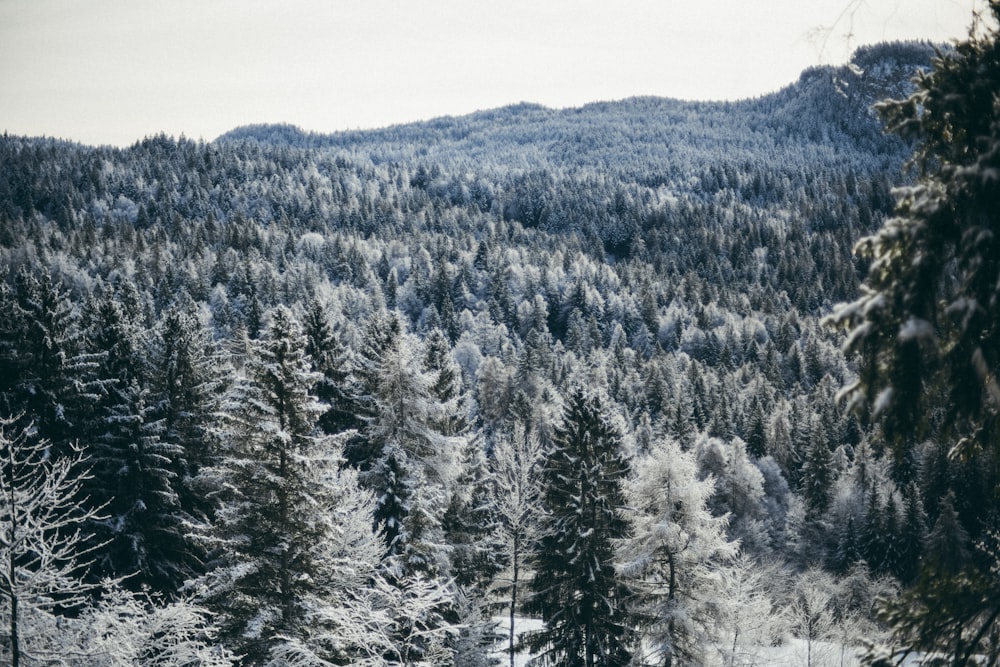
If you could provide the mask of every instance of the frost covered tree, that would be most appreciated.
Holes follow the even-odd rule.
[[[837,593],[835,582],[830,575],[820,569],[809,569],[797,579],[787,611],[791,631],[804,645],[805,654],[800,657],[806,667],[811,667],[818,664],[823,654],[830,649],[823,643],[836,638],[834,601]]]
[[[169,308],[156,324],[146,350],[149,374],[149,400],[153,419],[159,423],[161,440],[178,449],[173,468],[177,476],[176,488],[182,510],[192,516],[201,516],[207,512],[205,493],[194,487],[200,469],[209,463],[212,443],[211,428],[218,410],[218,400],[226,385],[223,373],[227,370],[224,360],[211,338],[211,333],[199,320],[193,303],[180,302]]]
[[[772,598],[769,582],[779,573],[774,566],[761,566],[743,551],[717,571],[719,575],[716,617],[718,640],[715,644],[716,652],[724,667],[750,666],[764,663],[766,649],[776,644],[787,627],[787,619],[783,610],[779,609]]]
[[[312,362],[313,370],[322,374],[322,378],[315,387],[316,397],[328,407],[318,422],[322,430],[330,435],[357,427],[357,415],[352,413],[353,404],[351,390],[349,352],[342,342],[340,334],[334,329],[331,310],[318,298],[313,297],[306,305],[302,324],[307,340],[306,351]]]
[[[521,601],[519,595],[522,591],[526,557],[531,552],[541,514],[539,504],[542,492],[542,479],[543,451],[538,434],[527,430],[521,422],[515,422],[510,433],[504,433],[497,439],[490,462],[490,498],[502,536],[506,567],[500,578],[499,593],[509,600],[509,625],[508,648],[510,663],[513,667],[515,651],[515,620]]]
[[[725,537],[727,517],[714,517],[707,506],[716,489],[716,480],[710,476],[700,480],[694,454],[681,448],[674,439],[657,440],[649,454],[635,463],[636,474],[627,484],[627,497],[633,531],[621,541],[618,555],[620,571],[632,592],[631,604],[653,658],[665,666],[702,663],[715,636],[713,601],[718,594],[716,571],[735,555],[737,546]]]
[[[147,595],[132,593],[111,585],[102,592],[99,600],[88,605],[78,617],[50,629],[50,641],[62,654],[57,663],[69,667],[88,667],[95,664],[110,667],[131,667],[138,665],[153,667],[173,667],[177,665],[196,665],[200,667],[229,667],[237,663],[236,656],[217,643],[217,632],[208,610],[186,599],[181,599],[165,604],[152,599]]]
[[[73,448],[69,456],[51,457],[48,441],[39,439],[32,429],[16,425],[19,419],[0,418],[0,656],[0,663],[12,665],[56,664],[80,667],[97,664],[109,666],[199,664],[208,667],[221,667],[232,664],[230,653],[214,645],[214,627],[206,610],[184,599],[166,604],[123,590],[119,580],[92,581],[86,573],[105,545],[87,540],[86,524],[99,518],[100,508],[88,507],[81,488],[88,475],[89,457],[79,448]]]
[[[74,304],[65,285],[39,264],[29,264],[21,267],[13,277],[12,286],[0,301],[4,323],[2,355],[5,373],[0,381],[2,408],[9,414],[19,414],[36,425],[40,437],[46,439],[55,452],[68,454],[96,393],[92,380],[97,361],[86,349],[78,308]]]
[[[146,587],[171,596],[186,579],[198,571],[199,555],[185,536],[187,519],[179,501],[185,449],[181,444],[163,439],[164,423],[158,416],[148,386],[149,368],[138,303],[133,289],[107,290],[93,300],[88,311],[88,335],[97,363],[93,382],[97,395],[81,436],[87,439],[94,472],[83,488],[92,501],[104,506],[105,520],[91,522],[97,541],[107,543],[94,563],[93,574],[100,576],[127,576],[126,585],[136,590]]]
[[[407,334],[397,333],[384,347],[373,370],[372,416],[361,433],[370,455],[368,466],[361,469],[360,479],[365,487],[372,490],[376,497],[376,521],[382,526],[390,556],[404,572],[422,571],[435,577],[448,571],[442,522],[452,484],[458,474],[461,437],[447,435],[441,431],[449,416],[432,392],[433,375],[425,370],[421,362],[419,342]]]
[[[542,518],[533,556],[534,575],[525,609],[542,617],[546,627],[529,635],[526,643],[539,653],[536,664],[599,667],[624,666],[630,662],[635,640],[632,619],[626,607],[629,591],[615,568],[615,544],[629,534],[623,489],[630,468],[622,450],[621,437],[609,418],[601,401],[577,388],[568,399],[561,422],[554,429],[551,445],[546,449],[543,473]]]
[[[80,448],[74,448],[69,456],[51,457],[48,441],[36,439],[33,429],[15,426],[17,418],[0,418],[0,552],[0,615],[4,620],[2,650],[6,652],[12,666],[55,657],[46,653],[47,633],[56,623],[56,617],[63,611],[78,612],[96,586],[85,581],[86,571],[100,545],[87,542],[84,525],[98,517],[98,509],[81,507],[81,488],[87,476],[86,457]]]
[[[204,537],[217,556],[210,571],[191,585],[201,601],[218,616],[222,639],[251,664],[314,664],[321,660],[367,659],[389,648],[387,615],[391,605],[372,592],[371,578],[383,546],[372,530],[372,500],[357,490],[355,473],[340,469],[339,446],[328,437],[320,435],[315,425],[323,409],[310,392],[319,375],[311,370],[302,329],[288,308],[278,307],[269,313],[262,338],[253,344],[244,372],[225,399],[226,419],[220,438],[224,446],[218,466],[205,471],[223,491],[215,525]]]

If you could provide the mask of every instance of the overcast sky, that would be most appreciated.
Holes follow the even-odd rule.
[[[273,0],[0,0],[0,132],[55,136],[93,144],[125,145],[158,132],[210,140],[239,124],[286,121],[317,132],[376,127],[528,101],[558,108],[640,95],[696,99],[735,99],[767,93],[795,81],[802,69],[812,65],[844,62],[855,46],[886,40],[922,38],[945,41],[965,35],[976,0]]]

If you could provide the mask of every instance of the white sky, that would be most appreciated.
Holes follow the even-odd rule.
[[[794,81],[805,66],[843,62],[857,45],[903,38],[953,39],[966,35],[975,0],[273,0],[0,0],[0,130],[14,134],[55,136],[93,144],[125,145],[158,132],[210,140],[239,124],[286,121],[319,132],[376,127],[528,101],[558,108],[643,94],[692,99],[735,99],[768,93]]]

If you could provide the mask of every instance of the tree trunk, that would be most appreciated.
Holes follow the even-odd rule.
[[[7,555],[8,559],[7,564],[8,568],[10,608],[10,621],[9,625],[11,648],[11,667],[19,667],[21,654],[19,636],[19,605],[14,546],[19,538],[17,533],[19,517],[17,511],[15,488],[15,462],[12,443],[7,448],[8,459],[6,471],[9,509],[10,507],[10,549]]]
[[[520,536],[516,532],[513,539],[512,558],[512,585],[511,592],[509,634],[509,659],[510,667],[514,667],[515,663],[515,617],[517,604],[517,600],[519,571],[519,552]]]
[[[11,602],[10,619],[11,663],[11,667],[19,667],[20,663],[20,650],[18,620],[18,600],[16,595],[12,592],[10,598]],[[13,561],[11,561],[11,576],[13,582]]]

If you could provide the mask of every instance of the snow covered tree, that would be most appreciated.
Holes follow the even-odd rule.
[[[719,580],[716,617],[718,640],[715,646],[718,656],[725,667],[750,666],[764,663],[766,649],[774,645],[786,628],[787,619],[783,611],[777,608],[768,588],[768,580],[778,575],[775,566],[759,566],[746,552],[741,552],[731,561],[719,569]]]
[[[758,467],[748,459],[745,443],[737,436],[726,442],[701,434],[695,441],[694,450],[698,463],[698,473],[701,478],[713,478],[715,482],[715,492],[709,500],[708,507],[715,516],[724,516],[728,517],[727,534],[732,539],[738,539],[744,548],[758,553],[763,551],[768,541],[764,520],[764,478]]]
[[[419,343],[412,337],[399,332],[382,350],[372,377],[374,383],[372,401],[374,412],[361,434],[370,455],[368,466],[361,470],[360,479],[376,496],[376,522],[382,526],[390,556],[405,572],[421,571],[434,576],[448,571],[442,522],[451,486],[459,470],[459,446],[463,438],[445,435],[441,430],[446,413],[431,391],[432,377],[421,365]]]
[[[51,457],[48,441],[38,439],[31,428],[15,426],[17,417],[0,418],[0,573],[0,612],[6,641],[0,642],[0,655],[6,652],[12,667],[54,657],[45,653],[48,633],[56,624],[56,617],[65,612],[77,613],[97,585],[85,581],[86,570],[100,545],[87,541],[84,525],[97,518],[99,509],[80,505],[82,484],[87,477],[86,457],[80,448],[73,448],[69,456]]]
[[[154,328],[147,348],[149,399],[153,419],[160,424],[159,436],[162,441],[180,449],[174,461],[174,469],[178,477],[176,487],[182,510],[193,517],[207,513],[205,493],[193,487],[200,468],[209,463],[212,442],[211,430],[218,408],[218,398],[225,388],[225,364],[207,329],[198,318],[193,303],[178,303],[168,309]]]
[[[37,264],[24,266],[14,275],[12,291],[2,300],[5,338],[3,352],[5,368],[9,373],[1,380],[3,409],[9,414],[19,414],[36,425],[40,437],[46,439],[56,453],[68,454],[91,403],[96,397],[92,374],[97,362],[86,350],[79,314],[66,287],[47,270]]]
[[[386,313],[376,313],[364,324],[361,340],[350,373],[349,389],[346,393],[347,407],[336,424],[341,430],[355,429],[358,433],[348,441],[345,447],[346,461],[364,473],[369,470],[381,454],[378,443],[372,441],[367,432],[375,427],[375,421],[379,413],[378,402],[379,389],[382,379],[384,357],[395,349],[403,332],[399,317]]]
[[[820,569],[809,569],[797,578],[795,588],[787,611],[791,630],[797,638],[805,644],[805,655],[799,656],[806,667],[812,667],[818,664],[822,653],[829,648],[821,643],[835,638],[834,600],[837,592],[835,583],[830,575]]]
[[[815,521],[820,519],[826,512],[830,506],[835,473],[832,462],[832,454],[828,442],[820,436],[818,428],[813,428],[813,437],[808,446],[803,465],[800,482],[802,495],[805,505],[807,518]]]
[[[620,570],[631,590],[633,611],[642,628],[653,659],[666,666],[703,663],[711,641],[715,639],[714,598],[718,595],[715,571],[735,555],[737,546],[726,539],[726,517],[713,517],[707,505],[715,490],[716,482],[713,477],[699,478],[694,454],[681,448],[674,439],[657,440],[651,452],[635,464],[636,474],[626,487],[633,531],[621,543],[618,556]]]
[[[324,409],[309,392],[318,379],[305,352],[306,340],[298,323],[288,309],[280,306],[269,313],[262,339],[254,343],[244,372],[224,401],[226,425],[220,436],[224,447],[218,467],[204,471],[222,489],[222,502],[216,513],[216,525],[204,538],[217,555],[210,571],[191,585],[201,601],[218,616],[222,639],[251,664],[317,664],[318,660],[370,659],[393,646],[386,636],[390,605],[371,586],[383,545],[372,530],[372,498],[357,491],[355,473],[340,469],[339,446],[328,437],[319,435],[315,424]]]
[[[147,595],[131,593],[116,586],[107,586],[97,601],[88,605],[79,616],[52,628],[49,639],[53,655],[59,655],[58,664],[70,667],[87,667],[97,664],[109,667],[131,667],[139,665],[151,667],[173,667],[177,665],[196,665],[200,667],[229,667],[236,664],[236,656],[217,643],[216,630],[208,610],[185,599],[164,604]]]
[[[51,457],[48,442],[37,438],[30,428],[17,427],[13,418],[0,419],[0,645],[0,663],[11,665],[58,664],[72,667],[109,666],[198,664],[207,667],[222,667],[232,664],[232,654],[214,645],[214,628],[206,610],[183,599],[165,605],[122,589],[119,580],[94,581],[87,576],[89,566],[105,545],[87,540],[86,524],[99,518],[100,508],[88,507],[82,494],[89,460],[81,448],[73,448],[69,456]]]
[[[94,382],[98,395],[81,435],[87,438],[94,472],[83,488],[91,500],[105,507],[106,520],[91,522],[96,541],[107,543],[91,569],[97,577],[127,576],[126,585],[136,590],[149,587],[162,594],[172,595],[186,579],[198,571],[199,555],[185,536],[187,518],[181,509],[178,491],[185,451],[182,445],[163,440],[163,422],[157,417],[148,388],[148,358],[134,290],[109,290],[92,301],[89,312],[88,335],[97,363]]]
[[[627,536],[630,528],[624,515],[625,503],[623,488],[629,469],[621,444],[621,437],[610,421],[600,400],[577,388],[568,399],[560,425],[555,428],[543,471],[544,487],[542,502],[544,514],[533,556],[534,576],[525,610],[541,615],[546,627],[528,636],[527,643],[539,653],[537,664],[594,667],[625,666],[630,660],[635,641],[633,622],[626,607],[629,591],[614,568],[615,544]]]
[[[349,354],[338,333],[333,326],[329,309],[317,298],[313,297],[308,303],[303,318],[303,329],[307,339],[306,351],[312,362],[313,370],[322,374],[322,379],[317,383],[315,390],[317,398],[327,406],[326,410],[319,420],[319,424],[323,431],[331,435],[357,427],[357,416],[352,413],[351,391]]]
[[[515,645],[515,620],[521,601],[519,597],[523,583],[526,557],[531,551],[541,513],[539,503],[542,492],[542,448],[538,434],[526,430],[522,423],[516,421],[511,432],[500,435],[493,449],[493,456],[490,462],[490,499],[498,520],[498,526],[503,536],[504,559],[507,564],[497,591],[509,600],[509,626],[508,649],[511,667],[514,665]]]

